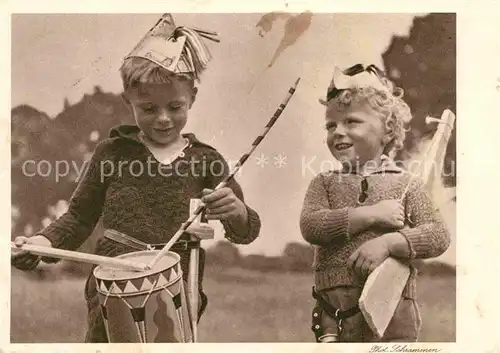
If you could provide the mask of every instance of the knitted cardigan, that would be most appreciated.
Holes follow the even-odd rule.
[[[222,156],[212,147],[201,142],[192,134],[182,135],[189,140],[189,145],[180,156],[169,165],[160,164],[137,136],[139,129],[136,125],[123,125],[111,130],[109,137],[98,144],[84,174],[71,198],[68,210],[59,218],[38,233],[48,238],[55,248],[75,250],[89,237],[100,219],[105,229],[114,229],[147,244],[159,244],[166,243],[189,217],[190,199],[201,197],[201,193],[204,188],[214,188],[229,172],[228,165]],[[239,234],[233,231],[228,222],[222,221],[227,239],[236,244],[249,244],[258,237],[261,225],[259,215],[246,204],[248,215],[248,234]],[[115,256],[136,250],[117,242],[101,237],[98,242],[95,251],[96,255]],[[183,273],[186,279],[188,272],[189,251],[179,251]],[[237,197],[244,201],[242,189],[234,179],[227,184],[234,192]],[[204,250],[200,249],[200,287],[203,279],[203,268]],[[187,234],[180,239],[187,239]],[[85,293],[90,296],[96,293]]]
[[[338,171],[332,171],[319,174],[312,180],[306,193],[300,220],[300,227],[304,239],[315,246],[314,268],[315,272],[315,285],[318,290],[348,285],[362,288],[366,279],[355,274],[352,268],[348,267],[346,263],[350,255],[364,242],[395,230],[374,226],[356,234],[349,234],[348,209],[358,207],[358,198],[361,191],[361,182],[365,178],[368,183],[367,198],[362,205],[371,205],[383,200],[392,199],[400,199],[410,179],[411,174],[390,163],[366,176]],[[410,266],[410,276],[403,293],[403,297],[416,298],[416,279],[417,271],[411,260],[437,257],[447,249],[450,243],[450,236],[440,215],[435,209],[422,181],[418,178],[414,178],[410,185],[403,201],[406,217],[405,228],[398,230],[407,240],[410,248],[409,258],[402,260]]]

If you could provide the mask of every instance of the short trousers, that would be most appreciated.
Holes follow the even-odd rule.
[[[370,328],[360,311],[352,316],[344,319],[342,323],[342,329],[339,334],[337,321],[328,315],[323,310],[320,319],[321,335],[338,335],[338,341],[343,342],[416,342],[418,339],[422,322],[418,305],[414,299],[402,297],[388,326],[381,340]],[[356,287],[344,286],[326,290],[319,291],[319,294],[332,306],[343,311],[351,308],[358,304],[362,289]],[[318,318],[313,316],[312,320],[313,324],[312,329],[314,333]],[[319,311],[320,305],[317,300],[313,310],[313,314]]]

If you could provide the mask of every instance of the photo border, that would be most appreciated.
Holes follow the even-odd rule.
[[[441,352],[493,352],[500,347],[495,327],[500,327],[497,293],[498,282],[494,278],[500,271],[498,256],[500,249],[494,220],[498,219],[498,208],[494,204],[499,186],[498,138],[499,126],[498,118],[500,95],[500,46],[495,34],[500,33],[500,7],[496,1],[421,1],[410,6],[407,2],[397,1],[372,2],[364,1],[303,1],[254,1],[243,4],[226,1],[179,1],[174,4],[146,1],[125,5],[121,1],[100,1],[89,2],[33,1],[5,1],[0,5],[5,31],[0,32],[4,48],[10,48],[10,14],[15,13],[116,13],[151,13],[176,12],[205,13],[236,12],[242,13],[279,11],[296,12],[307,10],[315,12],[417,13],[438,12],[453,12],[457,14],[457,120],[457,181],[457,318],[456,343],[420,343],[408,345],[408,349],[417,350],[437,349]],[[131,345],[109,344],[10,344],[10,253],[6,234],[1,249],[6,252],[0,259],[2,263],[0,300],[2,307],[0,350],[7,352],[113,352],[117,349],[124,352],[160,352],[168,349],[177,352],[250,352],[258,349],[259,353],[278,352],[372,352],[374,344],[339,344],[334,347],[326,347],[313,343],[208,343],[170,345],[166,344]],[[10,194],[10,86],[10,51],[5,49],[1,64],[4,71],[1,127],[5,135],[2,147],[2,194],[7,201]],[[1,212],[5,220],[4,234],[10,233],[10,203],[4,201]],[[393,342],[384,346],[387,352],[395,351]]]

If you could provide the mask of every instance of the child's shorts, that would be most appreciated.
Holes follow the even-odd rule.
[[[317,342],[339,341],[344,342],[417,342],[421,326],[421,318],[417,303],[413,299],[407,298],[402,298],[397,307],[394,315],[381,339],[371,330],[360,311],[353,310],[354,315],[348,317],[342,320],[342,328],[339,333],[337,322],[334,318],[330,317],[322,308],[320,300],[316,300],[316,304],[313,310],[312,325],[312,329],[315,334]],[[362,289],[354,287],[345,286],[317,292],[326,302],[336,309],[343,311],[353,308],[357,305]]]
[[[85,339],[85,343],[108,343],[108,340],[103,320],[99,298],[96,292],[86,289],[86,298],[88,310],[88,319],[87,317],[88,327]],[[199,290],[200,296],[198,316],[198,321],[200,320],[205,310],[208,303],[207,297],[201,289]],[[183,287],[187,288],[187,283],[185,282]]]

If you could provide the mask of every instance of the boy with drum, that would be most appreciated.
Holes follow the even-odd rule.
[[[198,140],[193,133],[181,133],[188,119],[189,111],[195,101],[197,90],[195,85],[210,59],[210,53],[203,42],[204,38],[213,39],[214,33],[176,26],[168,13],[162,17],[125,59],[121,69],[124,92],[123,97],[135,117],[136,125],[123,125],[112,129],[108,138],[99,143],[71,199],[67,212],[33,237],[17,237],[14,242],[19,246],[26,243],[70,250],[76,250],[91,234],[100,218],[106,229],[114,230],[115,236],[100,239],[95,250],[95,254],[113,257],[136,250],[137,243],[152,248],[161,248],[189,217],[190,199],[200,199],[206,206],[206,219],[222,221],[227,239],[238,244],[249,244],[258,237],[261,225],[259,215],[244,202],[242,189],[233,178],[226,187],[214,191],[215,186],[229,173],[228,164],[216,149]],[[92,274],[87,279],[85,294],[88,305],[89,325],[85,342],[108,342],[96,289],[95,279]],[[191,237],[187,234],[170,249],[180,255],[183,275],[187,280]],[[23,270],[35,269],[41,258],[22,251],[12,257],[12,265]],[[202,298],[198,317],[204,312],[207,301],[202,289],[204,253],[201,248],[199,268],[199,291]],[[205,232],[203,227],[190,226],[188,232],[202,236]],[[42,258],[45,262],[54,262],[57,260]]]

